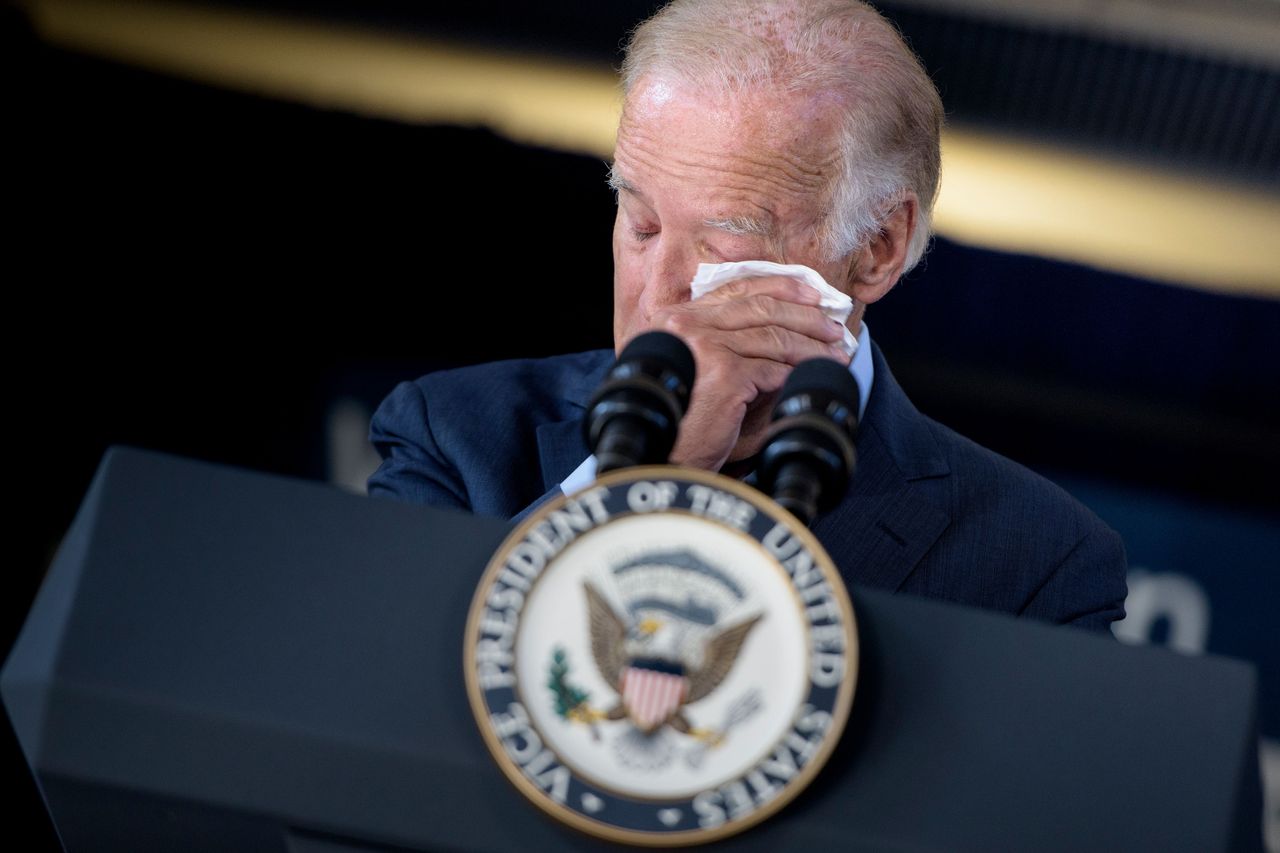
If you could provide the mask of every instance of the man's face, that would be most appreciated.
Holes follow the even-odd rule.
[[[832,261],[824,257],[819,237],[824,205],[837,162],[832,105],[820,99],[756,94],[728,103],[656,82],[641,81],[627,100],[616,140],[614,174],[619,186],[613,245],[615,272],[614,336],[617,349],[651,326],[652,315],[664,306],[689,300],[689,285],[699,263],[758,260],[805,264],[819,271],[835,288],[846,289],[851,258]]]

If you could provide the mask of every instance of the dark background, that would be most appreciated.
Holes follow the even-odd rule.
[[[612,200],[599,159],[516,145],[479,128],[413,127],[216,90],[53,49],[36,40],[18,11],[3,6],[0,31],[6,125],[7,272],[12,375],[16,380],[12,450],[17,513],[6,577],[0,649],[7,650],[105,448],[118,442],[311,479],[331,476],[325,420],[337,400],[355,400],[370,411],[396,382],[442,366],[610,346]],[[1209,650],[1255,658],[1263,668],[1263,730],[1280,737],[1280,670],[1264,608],[1275,601],[1280,468],[1280,304],[1149,282],[1068,264],[986,251],[938,239],[924,263],[867,320],[900,381],[923,411],[1001,453],[1082,486],[1098,511],[1117,495],[1145,494],[1150,502],[1111,501],[1140,520],[1175,505],[1195,519],[1234,520],[1261,534],[1264,552],[1242,557],[1226,599],[1236,611],[1216,620]],[[510,17],[490,38],[585,55],[594,42],[613,48],[630,20],[585,22],[568,3],[563,15],[580,23],[557,33],[555,44]],[[3,757],[8,775],[22,784],[9,801],[10,835],[31,825],[49,848],[53,835],[8,726]],[[1242,178],[1268,166],[1259,159],[1209,162],[1186,146],[1155,156]],[[406,6],[383,3],[361,13],[404,24]],[[437,24],[474,36],[477,21],[462,15]],[[944,85],[962,106],[973,83]],[[1008,108],[989,123],[1012,122]]]

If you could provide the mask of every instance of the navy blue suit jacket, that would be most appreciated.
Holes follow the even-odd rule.
[[[979,446],[919,413],[897,384],[879,350],[873,347],[875,379],[857,441],[858,463],[851,488],[841,504],[816,520],[812,528],[848,581],[1056,622],[1102,628],[1123,615],[1126,564],[1121,538],[1060,488],[1022,467]],[[546,498],[589,454],[580,430],[586,403],[613,361],[613,352],[603,350],[545,359],[505,361],[431,374],[397,386],[374,414],[370,438],[384,461],[369,481],[369,494],[511,518]]]

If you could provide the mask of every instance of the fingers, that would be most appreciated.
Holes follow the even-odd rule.
[[[843,333],[843,325],[830,319],[817,306],[805,306],[766,295],[749,295],[727,302],[714,303],[705,307],[709,322],[722,329],[733,330],[767,326],[779,326],[820,340],[839,341]]]
[[[766,326],[726,332],[722,341],[716,341],[727,350],[742,358],[769,361],[792,367],[810,358],[828,358],[848,362],[843,350],[837,343],[817,339],[777,326]]]
[[[708,361],[706,390],[713,387],[751,389],[741,395],[737,401],[747,406],[760,396],[770,394],[780,389],[793,368],[790,364],[769,358],[736,357]]]
[[[824,357],[847,361],[841,345],[845,327],[825,316],[817,307],[802,306],[765,296],[748,296],[735,301],[704,305],[685,303],[666,309],[654,318],[658,327],[679,337],[697,352],[700,348],[715,347],[743,357],[769,359],[792,365],[809,358]]]
[[[734,280],[705,295],[698,301],[711,303],[738,300],[744,297],[756,295],[766,296],[801,305],[818,306],[822,298],[816,290],[792,278],[783,276],[762,276]]]
[[[696,314],[698,324],[726,330],[738,330],[756,327],[777,326],[820,340],[836,343],[842,339],[844,331],[843,325],[826,317],[820,308],[821,296],[816,290],[789,277],[768,276],[735,280],[695,301],[674,306],[673,316],[687,311]]]

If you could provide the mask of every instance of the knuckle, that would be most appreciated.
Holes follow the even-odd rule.
[[[784,364],[772,363],[763,367],[756,383],[761,393],[770,394],[780,390],[790,372],[790,367]]]
[[[685,335],[691,330],[691,322],[688,313],[683,311],[667,310],[656,317],[662,329],[677,335]]]
[[[750,298],[746,302],[752,318],[757,323],[764,324],[771,320],[773,316],[772,307],[767,297],[757,295]]]
[[[734,398],[740,395],[741,389],[750,385],[750,379],[746,376],[745,363],[739,358],[720,358],[712,360],[708,366],[707,379],[710,386],[719,389],[721,394]]]
[[[764,327],[764,331],[766,335],[767,343],[771,350],[790,356],[790,341],[788,337],[781,327],[769,325]]]

